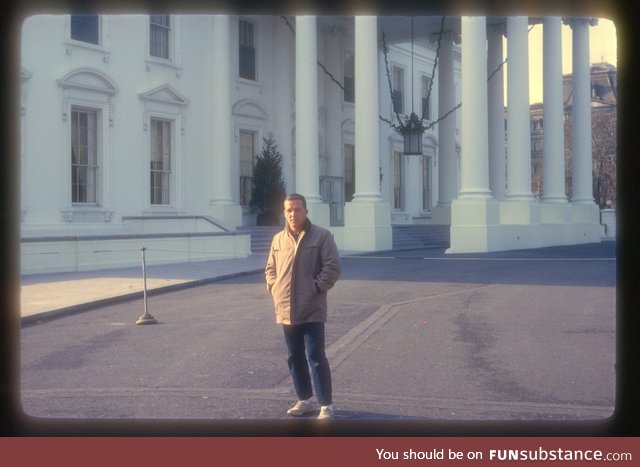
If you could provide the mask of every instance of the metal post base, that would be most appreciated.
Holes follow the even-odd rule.
[[[152,324],[157,324],[157,321],[154,317],[149,314],[143,314],[136,322],[137,325]]]

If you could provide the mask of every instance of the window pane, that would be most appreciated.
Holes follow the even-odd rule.
[[[244,20],[239,20],[239,76],[244,79],[255,80],[256,78],[256,54],[254,38],[254,24]]]
[[[251,132],[241,130],[239,135],[240,139],[240,152],[239,156],[240,170],[240,205],[245,206],[250,204],[254,165],[255,147],[255,134]]]
[[[170,22],[170,15],[150,15],[150,55],[152,56],[169,59]]]
[[[72,203],[97,203],[98,168],[97,112],[89,110],[71,110],[71,143],[72,199]]]
[[[171,121],[156,119],[151,119],[150,126],[150,201],[151,205],[166,205],[171,203],[171,180],[172,176],[171,167]]]
[[[404,209],[404,192],[403,188],[404,182],[403,158],[403,154],[399,152],[395,152],[394,155],[394,208],[400,210]]]
[[[404,113],[404,104],[403,100],[404,88],[404,70],[395,66],[393,69],[393,85],[392,100],[393,108],[394,112],[400,113]]]
[[[423,190],[422,209],[426,211],[430,210],[432,206],[431,203],[431,160],[428,156],[422,159],[422,169],[423,167],[422,176],[422,186]]]
[[[422,78],[422,118],[429,120],[431,119],[430,107],[430,103],[429,88],[431,81],[432,80],[428,78],[424,76]]]
[[[99,15],[71,15],[71,38],[75,40],[86,42],[98,45],[99,43]]]

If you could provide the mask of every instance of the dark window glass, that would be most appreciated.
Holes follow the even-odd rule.
[[[99,45],[99,15],[71,15],[71,39],[89,43]]]

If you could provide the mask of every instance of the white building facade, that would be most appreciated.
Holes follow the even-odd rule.
[[[362,17],[175,15],[43,15],[27,18],[22,27],[21,68],[21,256],[23,273],[81,270],[138,264],[137,250],[143,245],[156,252],[154,262],[172,262],[248,256],[250,252],[249,234],[237,228],[256,223],[249,202],[254,156],[260,152],[264,138],[273,137],[283,157],[283,172],[288,191],[305,194],[312,221],[331,229],[340,249],[359,251],[385,250],[392,247],[392,224],[450,224],[450,252],[479,252],[600,241],[599,212],[591,196],[588,35],[589,19],[574,19],[574,193],[568,198],[564,192],[562,121],[562,73],[560,63],[560,18],[544,18],[545,122],[545,193],[541,200],[532,197],[527,70],[527,18],[458,17],[445,19],[422,17],[409,29],[410,18]],[[403,139],[382,120],[414,112],[423,116],[428,128],[422,136],[422,155],[403,155]],[[503,61],[502,42],[506,35],[509,60],[507,83],[499,69]],[[506,132],[503,99],[505,84],[508,96]]]

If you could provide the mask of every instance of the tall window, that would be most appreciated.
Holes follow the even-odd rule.
[[[355,191],[355,146],[350,144],[344,144],[344,155],[345,159],[344,164],[344,186],[345,194],[344,198],[346,202],[352,202]]]
[[[344,75],[343,79],[344,93],[344,101],[346,102],[355,103],[355,82],[354,78],[355,74],[354,56],[353,53],[346,51],[344,55]]]
[[[92,110],[72,109],[71,114],[72,126],[71,142],[72,198],[72,203],[97,203],[98,148],[97,135],[97,112]]]
[[[392,83],[393,87],[392,96],[392,100],[393,108],[394,112],[401,114],[404,113],[404,69],[397,67],[393,67],[393,76]]]
[[[248,131],[240,130],[239,136],[240,142],[240,206],[248,206],[250,202],[251,198],[254,165],[255,147],[255,134]]]
[[[426,76],[422,76],[422,117],[427,120],[431,120],[431,109],[429,93],[429,88],[431,85],[432,79]]]
[[[422,194],[423,192],[422,201],[422,208],[425,212],[431,210],[432,205],[431,196],[431,157],[422,157]]]
[[[400,210],[404,210],[404,161],[402,152],[394,152],[393,158],[394,174],[394,209]]]
[[[239,21],[239,77],[250,80],[256,80],[256,56],[254,30],[254,24],[241,18]]]
[[[98,45],[99,43],[99,15],[71,15],[71,39]]]
[[[156,57],[168,59],[170,58],[170,39],[171,23],[169,15],[150,15],[150,55]]]
[[[150,188],[150,204],[155,205],[167,205],[171,203],[170,195],[172,167],[171,146],[171,122],[166,120],[156,119],[152,118],[150,124]]]

